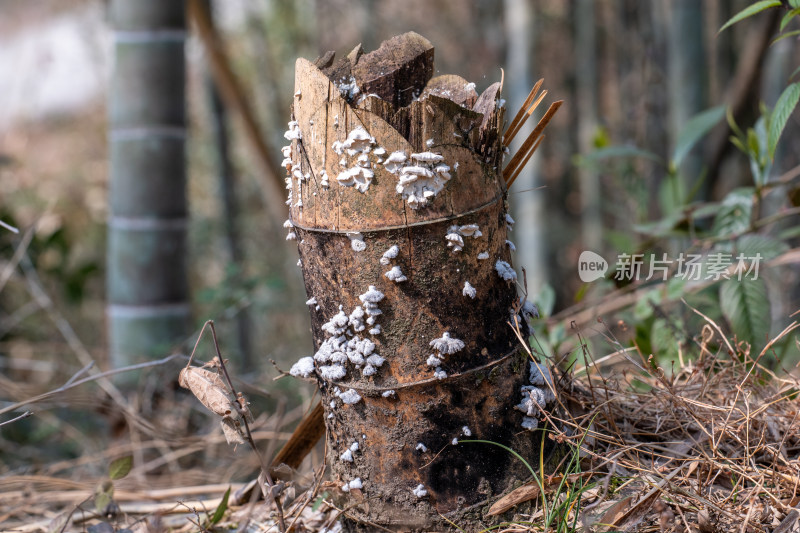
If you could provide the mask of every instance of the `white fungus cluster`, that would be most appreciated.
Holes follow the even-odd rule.
[[[348,492],[352,489],[362,489],[363,485],[360,478],[356,478],[344,484],[341,488],[343,492]]]
[[[482,233],[477,224],[469,224],[461,226],[453,225],[448,228],[445,238],[447,242],[447,246],[452,249],[453,252],[460,252],[465,245],[463,237],[469,237],[476,238],[482,236]]]
[[[408,279],[403,273],[399,266],[394,266],[384,274],[389,280],[399,283],[407,280]]]
[[[473,299],[476,297],[477,292],[474,286],[471,285],[469,281],[465,281],[464,286],[462,292],[463,295],[469,297]]]
[[[301,140],[302,137],[298,122],[294,120],[288,123],[288,130],[284,134],[284,138],[290,141],[295,140]]]
[[[376,335],[381,333],[380,325],[375,324],[376,317],[382,313],[377,305],[385,296],[373,286],[369,286],[368,291],[359,296],[362,305],[356,306],[348,316],[340,306],[338,313],[321,326],[327,337],[320,346],[313,358],[319,366],[319,373],[322,378],[331,381],[342,379],[347,373],[346,364],[350,364],[361,370],[362,376],[371,376],[385,363],[385,359],[375,352],[376,345],[373,341],[357,335],[369,327],[369,334]]]
[[[356,158],[352,166],[341,171],[336,178],[338,183],[343,186],[351,186],[363,193],[367,192],[374,176],[369,159],[369,154],[375,144],[375,139],[362,127],[360,126],[350,131],[345,141],[335,141],[331,147],[334,152],[342,156],[340,166],[347,167],[347,156]]]
[[[387,266],[391,263],[391,260],[396,258],[399,253],[399,247],[396,245],[391,246],[381,257],[380,262],[382,265]]]
[[[386,390],[380,395],[384,398],[392,398],[396,397],[396,391],[394,390]]]
[[[447,377],[447,373],[440,367],[446,356],[457,352],[464,348],[464,342],[456,338],[452,338],[449,332],[444,332],[441,338],[434,339],[429,343],[437,352],[429,356],[426,363],[429,366],[435,367],[434,372],[434,377],[438,379],[443,379]]]
[[[354,462],[354,452],[359,451],[359,446],[358,442],[353,442],[349,448],[344,452],[340,456],[340,460],[344,462]]]
[[[505,243],[509,248],[512,251],[516,251],[516,247],[513,242],[507,239],[505,242]]]
[[[354,251],[359,252],[366,250],[366,244],[363,239],[363,235],[359,232],[348,232],[347,235],[351,242],[351,247]]]
[[[485,251],[483,252],[482,252],[477,255],[477,259],[482,260],[490,259],[489,258],[489,253]]]
[[[505,219],[507,228],[509,231],[513,230],[513,227],[515,223],[515,221],[511,216],[510,214],[506,213],[505,215]]]
[[[357,84],[356,80],[352,75],[348,78],[344,77],[334,84],[339,91],[342,97],[351,100],[360,93],[360,89]]]
[[[391,173],[398,176],[398,182],[396,186],[396,192],[406,199],[409,206],[413,209],[426,206],[429,200],[437,195],[451,178],[449,166],[443,163],[443,156],[432,152],[412,153],[408,158],[404,151],[396,151],[389,155],[383,163],[385,169]]]
[[[393,265],[388,272],[383,273],[388,279],[397,283],[400,283],[408,280],[407,276],[405,276],[400,267],[396,265]],[[393,259],[397,257],[399,253],[399,247],[396,245],[392,245],[382,256],[379,262],[383,265],[389,265]]]
[[[295,377],[307,378],[314,372],[315,366],[313,357],[304,357],[297,361],[291,368],[289,374]]]
[[[531,384],[520,387],[523,398],[520,404],[516,405],[515,409],[521,411],[525,414],[521,424],[524,429],[535,430],[538,426],[538,417],[546,406],[554,402],[556,398],[554,392],[552,375],[545,365],[532,360],[530,368],[529,380]]]
[[[414,495],[415,496],[420,499],[426,496],[428,493],[423,484],[419,484],[418,486],[411,491]]]
[[[526,300],[522,307],[521,311],[523,316],[526,321],[530,320],[533,318],[539,318],[539,312],[537,306],[531,300]]]
[[[517,281],[517,274],[507,261],[498,260],[495,265],[495,268],[499,276],[506,281]]]
[[[287,229],[288,231],[286,238],[287,241],[296,240],[297,236],[294,230],[294,225],[290,219],[288,219],[283,223],[283,227]]]
[[[472,433],[469,427],[467,426],[463,426],[462,428],[462,432],[464,436],[468,437],[472,436]]]
[[[418,442],[415,449],[418,451],[420,451],[421,453],[425,453],[429,450],[428,449],[422,442]]]
[[[355,389],[351,388],[343,392],[339,391],[335,394],[346,404],[355,404],[359,402],[362,398]]]

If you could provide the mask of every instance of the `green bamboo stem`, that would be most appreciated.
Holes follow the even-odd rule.
[[[185,6],[183,2],[113,0],[110,5],[114,36],[115,63],[109,91],[108,109],[109,121],[110,174],[107,273],[108,320],[110,357],[113,366],[121,366],[166,353],[187,333],[190,315],[186,266],[186,239],[188,220],[186,193],[185,143],[186,135],[184,40],[185,36]]]

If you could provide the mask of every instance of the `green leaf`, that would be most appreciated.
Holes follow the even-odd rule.
[[[118,480],[123,478],[128,475],[128,474],[132,468],[133,461],[133,457],[130,455],[116,459],[109,465],[109,477],[113,480]]]
[[[324,491],[313,501],[311,506],[312,510],[312,511],[316,512],[324,502],[324,500],[330,496],[330,494],[326,491]]]
[[[554,288],[549,284],[545,283],[541,288],[538,294],[534,300],[539,310],[540,316],[544,317],[551,316],[555,305],[556,295]]]
[[[721,27],[718,33],[721,32],[730,26],[769,8],[781,6],[781,0],[761,0],[747,7],[735,15]]]
[[[760,347],[765,345],[770,328],[770,307],[767,295],[766,285],[763,279],[745,278],[741,280],[736,279],[726,280],[720,284],[720,306],[724,315],[732,327],[732,332],[738,339],[748,341],[752,346],[760,351]]]
[[[800,83],[793,83],[786,88],[781,95],[775,105],[770,121],[768,137],[768,151],[770,159],[773,159],[778,140],[791,114],[794,110],[800,98]]]
[[[735,249],[736,255],[740,254],[747,258],[754,257],[759,253],[763,261],[770,260],[780,255],[788,250],[789,246],[785,243],[770,236],[757,234],[748,234],[740,237],[736,242]]]
[[[779,233],[778,238],[782,240],[786,240],[794,238],[800,236],[800,225],[788,228]]]
[[[715,236],[721,237],[744,232],[750,227],[753,203],[753,199],[754,189],[749,187],[735,189],[726,196],[721,205],[712,227],[712,231]]]
[[[779,32],[782,32],[788,24],[795,16],[800,15],[800,9],[794,8],[789,11],[789,12],[785,14],[781,21],[780,25]]]
[[[229,486],[223,497],[221,501],[210,520],[211,525],[219,523],[222,519],[228,507],[228,503],[229,497],[231,491],[231,487]]]
[[[104,514],[109,506],[113,502],[114,488],[113,483],[109,480],[105,480],[95,489],[94,502],[95,509],[99,514]]]
[[[797,35],[800,35],[800,30],[793,30],[793,31],[782,34],[773,40],[771,44],[774,44],[786,38],[793,37]]]
[[[685,157],[700,139],[704,136],[718,123],[725,117],[726,109],[724,104],[704,111],[691,118],[682,129],[678,136],[672,157],[672,163],[676,168],[679,167]]]

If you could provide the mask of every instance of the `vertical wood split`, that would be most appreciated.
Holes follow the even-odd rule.
[[[502,262],[510,263],[506,193],[501,173],[504,111],[497,82],[480,95],[462,78],[450,75],[433,78],[433,45],[418,34],[408,33],[384,42],[379,50],[364,55],[359,47],[336,64],[330,52],[316,63],[297,59],[295,97],[286,158],[290,237],[297,240],[310,308],[316,350],[315,361],[300,361],[292,373],[317,376],[325,410],[328,463],[354,504],[352,515],[391,528],[423,528],[440,520],[439,516],[465,509],[507,489],[527,474],[523,464],[499,447],[476,443],[453,445],[454,439],[475,438],[505,444],[530,460],[537,458],[542,434],[522,429],[523,413],[514,409],[523,399],[522,387],[529,384],[527,357],[509,324],[521,309],[515,281],[501,277]]]

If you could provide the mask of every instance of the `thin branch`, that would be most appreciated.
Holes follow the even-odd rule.
[[[0,422],[0,427],[1,427],[7,424],[10,424],[17,421],[30,417],[33,413],[32,411],[27,411],[12,419],[2,422]]]

